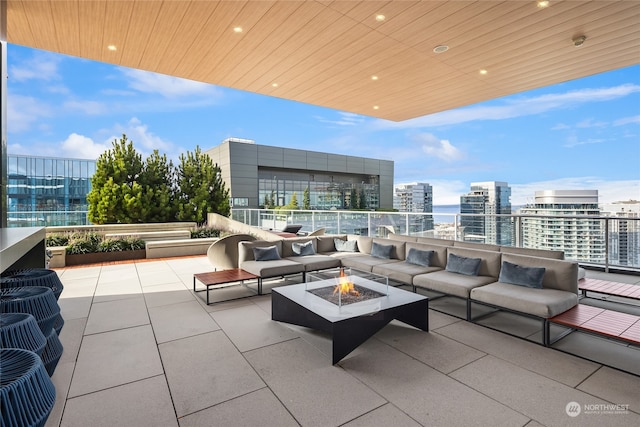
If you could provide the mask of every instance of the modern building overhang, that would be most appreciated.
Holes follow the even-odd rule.
[[[7,0],[7,42],[15,44],[119,65],[395,121],[401,121],[640,63],[640,2],[634,0],[612,1],[571,1],[551,0],[546,8],[533,1],[191,1],[121,0],[117,1]]]

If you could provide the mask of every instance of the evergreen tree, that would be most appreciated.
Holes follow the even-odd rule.
[[[360,191],[358,201],[358,208],[361,209],[366,209],[367,207],[366,195],[364,189],[360,189]]]
[[[311,209],[310,198],[310,191],[308,186],[307,186],[303,194],[303,208],[304,210],[308,210]]]
[[[175,220],[174,186],[175,178],[175,169],[172,162],[168,161],[165,153],[161,156],[157,150],[154,150],[152,154],[147,158],[140,178],[140,182],[144,191],[144,196],[145,222],[167,222]]]
[[[352,209],[356,209],[358,205],[357,200],[357,192],[355,188],[352,188],[350,193],[349,208]]]
[[[92,178],[92,189],[87,196],[88,206],[88,217],[91,222],[96,224],[115,223],[129,223],[144,222],[143,195],[143,187],[137,182],[143,170],[142,157],[135,149],[124,133],[121,139],[113,141],[113,148],[102,154],[96,162],[96,171]]]
[[[188,151],[185,157],[183,153],[180,157],[180,163],[177,169],[177,184],[178,188],[176,201],[177,219],[181,221],[194,221],[200,224],[204,223],[208,212],[217,213],[221,215],[228,216],[230,212],[229,195],[221,176],[221,171],[217,164],[214,164],[209,156],[201,152],[197,145],[194,153]]]

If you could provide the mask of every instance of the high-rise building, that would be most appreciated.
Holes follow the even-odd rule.
[[[492,181],[471,183],[470,192],[460,197],[460,208],[461,218],[460,223],[463,228],[464,240],[468,241],[504,245],[513,245],[513,230],[511,214],[511,204],[510,200],[511,190],[507,182]],[[477,216],[464,214],[482,214]]]
[[[614,202],[610,204],[601,205],[602,215],[616,218],[609,221],[609,251],[609,263],[616,264],[623,266],[640,266],[640,219],[640,201],[633,200]],[[634,218],[637,220],[629,220],[629,218]]]
[[[91,189],[91,179],[96,169],[96,161],[75,159],[42,157],[10,154],[8,158],[8,227],[25,226],[87,225],[87,202],[86,197]]]
[[[396,185],[394,189],[393,205],[394,209],[400,212],[429,213],[433,212],[433,193],[432,186],[427,183],[411,183]],[[426,236],[433,236],[434,223],[432,215],[408,216],[408,232],[412,234]]]
[[[400,184],[395,186],[394,191],[393,205],[394,209],[400,212],[433,212],[433,195],[432,186],[427,183],[411,183],[409,184]]]
[[[605,240],[602,220],[588,217],[600,216],[601,212],[598,203],[598,190],[546,190],[535,192],[534,203],[521,208],[519,213],[525,215],[533,215],[522,217],[522,247],[555,250],[564,250],[566,259],[603,264],[605,256]]]

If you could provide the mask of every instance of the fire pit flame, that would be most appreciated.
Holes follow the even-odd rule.
[[[355,288],[354,283],[349,281],[348,277],[345,273],[343,269],[341,269],[337,285],[335,286],[333,294],[339,293],[343,295],[348,295],[359,296],[360,294]]]

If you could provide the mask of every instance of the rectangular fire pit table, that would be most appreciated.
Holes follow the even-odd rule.
[[[333,349],[333,364],[337,363],[343,358],[385,326],[392,320],[396,319],[424,331],[428,331],[428,298],[418,294],[388,286],[384,283],[359,276],[353,269],[347,279],[362,289],[378,292],[383,296],[339,306],[309,291],[329,287],[335,287],[338,279],[334,278],[272,288],[272,320],[293,324],[326,332],[332,335]]]

